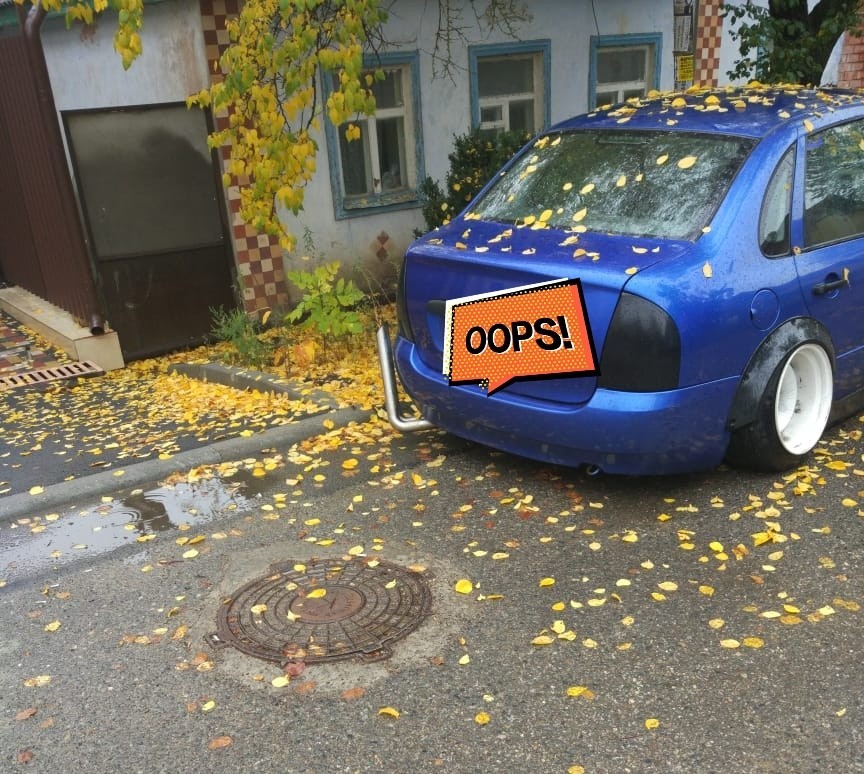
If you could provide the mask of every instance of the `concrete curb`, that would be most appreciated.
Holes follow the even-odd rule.
[[[49,486],[39,496],[22,493],[0,498],[0,523],[56,509],[75,500],[98,497],[120,490],[152,483],[175,473],[185,471],[198,466],[233,461],[260,454],[263,449],[275,447],[286,447],[303,440],[323,428],[321,422],[327,418],[337,427],[345,426],[354,421],[364,421],[371,413],[360,409],[349,408],[317,413],[283,426],[268,429],[249,437],[233,438],[175,454],[168,460],[147,460],[122,468],[125,472],[122,476],[115,475],[115,471],[105,471]]]
[[[288,380],[254,370],[234,368],[217,363],[207,363],[177,363],[168,366],[168,372],[180,374],[201,381],[210,382],[242,390],[257,390],[263,392],[269,391],[283,393],[294,399],[311,401],[336,410],[337,405],[331,395],[321,390],[311,390],[305,395]]]

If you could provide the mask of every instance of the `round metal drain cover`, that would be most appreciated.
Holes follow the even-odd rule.
[[[416,629],[429,614],[431,607],[431,593],[426,578],[419,573],[382,560],[352,559],[345,561],[308,560],[304,562],[288,560],[271,565],[271,574],[248,583],[223,602],[218,614],[215,644],[228,644],[249,655],[283,664],[295,661],[318,663],[355,657],[372,661],[391,656],[390,644]]]

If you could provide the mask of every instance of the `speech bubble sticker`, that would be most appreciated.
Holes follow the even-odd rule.
[[[489,293],[447,300],[445,312],[444,371],[451,385],[478,383],[485,386],[488,396],[517,380],[596,375],[598,371],[595,351],[579,279],[561,279]]]

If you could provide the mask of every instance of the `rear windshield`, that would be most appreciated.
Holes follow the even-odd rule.
[[[679,132],[581,131],[543,136],[532,145],[480,200],[471,205],[470,217],[513,224],[638,236],[692,240],[706,227],[755,141],[747,138]]]

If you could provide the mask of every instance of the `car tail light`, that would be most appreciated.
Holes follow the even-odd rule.
[[[680,339],[677,327],[671,317],[660,307],[640,297],[627,293],[622,293],[607,334],[601,358],[598,386],[608,389],[635,392],[649,392],[673,389],[678,386],[680,366]]]
[[[404,258],[399,271],[397,286],[396,308],[398,327],[398,335],[410,341],[414,341],[413,334],[408,317],[407,311],[405,278],[407,261]]]

